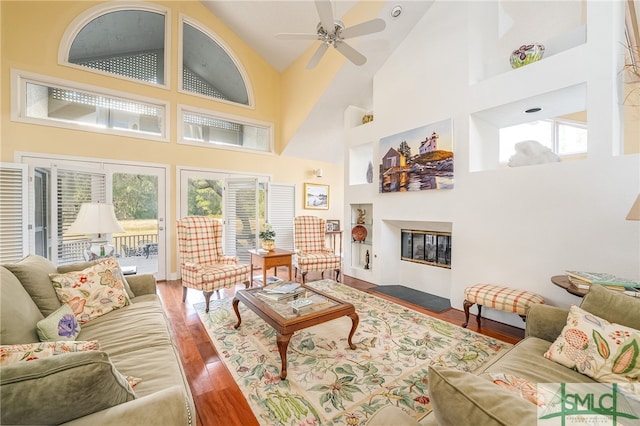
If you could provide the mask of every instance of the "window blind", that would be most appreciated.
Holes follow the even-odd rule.
[[[267,190],[267,221],[271,224],[273,229],[276,233],[276,247],[288,250],[293,251],[294,247],[293,230],[293,223],[295,215],[295,185],[291,184],[273,183],[269,183]]]
[[[56,211],[58,244],[57,249],[58,264],[67,264],[84,260],[83,255],[84,250],[89,244],[89,236],[69,234],[66,231],[75,220],[80,209],[81,204],[87,202],[106,202],[106,174],[98,171],[81,171],[56,168]]]
[[[258,230],[256,225],[259,223],[258,212],[258,194],[259,188],[257,179],[230,179],[226,181],[224,198],[225,200],[225,210],[224,215],[225,219],[225,254],[238,256],[240,263],[250,263],[250,256],[248,250],[256,248],[257,234]]]
[[[28,178],[28,169],[26,164],[0,163],[0,237],[2,241],[0,245],[0,263],[16,262],[23,258],[28,252],[28,222],[26,218],[28,211]]]

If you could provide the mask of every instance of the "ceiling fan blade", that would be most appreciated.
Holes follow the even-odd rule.
[[[280,33],[275,35],[276,38],[282,40],[317,40],[319,35],[315,34],[291,33],[290,33]]]
[[[356,65],[363,65],[366,61],[366,57],[357,51],[345,42],[341,41],[334,44],[335,48],[349,60]]]
[[[311,69],[315,67],[319,62],[322,57],[326,51],[328,47],[328,44],[324,43],[322,43],[317,49],[312,57],[309,61],[306,67],[307,69]]]
[[[335,33],[335,26],[332,6],[330,0],[315,0],[316,8],[317,9],[321,24],[325,31],[329,34]]]
[[[365,35],[373,33],[379,32],[385,29],[386,25],[384,20],[380,18],[368,21],[352,26],[343,29],[340,34],[343,39],[346,39]]]

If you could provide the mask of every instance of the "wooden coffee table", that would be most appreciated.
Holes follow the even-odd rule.
[[[253,286],[253,274],[254,266],[262,267],[263,275],[263,286],[267,284],[267,270],[271,268],[276,268],[279,266],[287,266],[289,269],[289,281],[292,281],[292,251],[276,248],[274,250],[266,253],[261,253],[255,250],[249,250],[251,267],[250,270],[250,286]]]
[[[277,336],[277,344],[282,363],[280,377],[284,380],[287,376],[287,351],[290,340],[294,332],[344,316],[351,317],[352,325],[348,338],[349,347],[354,350],[356,346],[352,343],[352,338],[359,323],[359,318],[353,305],[318,291],[306,286],[302,286],[307,291],[301,295],[315,301],[312,305],[304,309],[299,313],[294,313],[290,303],[292,299],[281,301],[275,301],[264,296],[265,292],[262,288],[245,289],[237,291],[233,301],[233,307],[238,319],[237,325],[233,326],[237,329],[241,324],[241,318],[238,305],[240,301],[276,330]]]

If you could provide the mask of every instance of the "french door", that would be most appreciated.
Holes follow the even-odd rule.
[[[276,232],[276,243],[280,248],[293,249],[293,216],[295,208],[294,198],[295,188],[292,184],[277,184],[268,182],[268,178],[264,176],[250,176],[239,174],[217,172],[204,170],[178,169],[179,187],[179,218],[191,215],[203,215],[220,219],[224,226],[223,246],[225,254],[237,256],[242,264],[251,261],[248,250],[258,248],[260,243],[258,235],[267,220]]]
[[[29,173],[34,184],[29,186],[30,198],[35,206],[29,209],[30,221],[34,225],[30,230],[30,251],[48,258],[58,265],[82,260],[82,248],[86,241],[86,236],[68,235],[66,230],[74,220],[82,202],[108,202],[114,204],[118,221],[126,229],[124,233],[111,235],[111,240],[116,248],[116,254],[121,265],[137,267],[138,273],[152,273],[160,280],[165,279],[167,274],[167,241],[165,225],[166,207],[166,182],[167,168],[162,166],[112,162],[100,160],[59,157],[52,158],[35,154],[26,154],[21,157],[23,163],[29,164]]]

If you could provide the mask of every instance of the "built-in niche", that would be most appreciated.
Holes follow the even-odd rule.
[[[401,260],[407,261],[451,269],[451,233],[445,232],[435,232],[429,231],[401,229]]]

